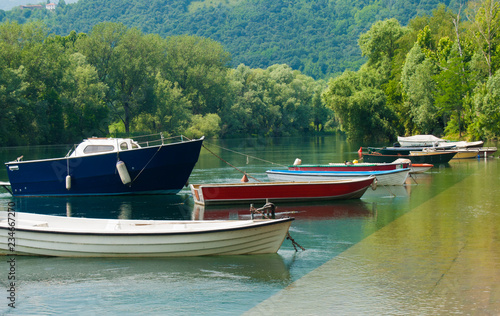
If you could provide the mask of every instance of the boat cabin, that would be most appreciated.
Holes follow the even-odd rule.
[[[79,157],[97,154],[122,151],[133,149],[142,148],[139,144],[132,139],[128,138],[90,138],[85,140],[77,146],[75,150],[68,157]]]

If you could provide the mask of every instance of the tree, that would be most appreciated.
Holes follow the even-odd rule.
[[[473,101],[475,110],[476,118],[473,123],[469,125],[468,129],[470,134],[471,134],[477,139],[481,139],[485,138],[490,139],[498,139],[500,135],[500,74],[498,71],[496,74],[489,78],[487,82],[478,86],[475,92]]]
[[[330,80],[327,91],[323,94],[324,103],[334,111],[336,117],[340,123],[340,127],[347,135],[349,140],[367,141],[384,140],[395,137],[395,128],[390,124],[394,119],[394,114],[386,105],[386,100],[385,95],[382,90],[378,89],[374,84],[377,80],[376,76],[373,71],[367,67],[356,73],[348,71],[344,72],[340,77]]]
[[[433,78],[434,73],[432,60],[425,56],[418,42],[415,42],[414,46],[408,54],[401,75],[401,84],[403,92],[404,110],[409,115],[401,116],[405,121],[405,134],[420,133],[428,134],[439,131],[439,127],[437,119],[437,110],[434,104],[434,98],[435,84]]]
[[[383,59],[392,60],[398,47],[398,40],[407,32],[406,28],[402,27],[396,19],[392,18],[387,20],[374,22],[369,31],[361,35],[358,42],[360,48],[363,56],[367,57],[369,64],[379,64]]]
[[[66,134],[69,141],[80,140],[78,139],[99,135],[107,135],[110,122],[108,119],[109,109],[106,105],[105,98],[108,87],[103,83],[99,81],[97,72],[95,68],[87,63],[86,58],[80,53],[75,53],[70,56],[70,63],[66,70],[64,82],[66,87],[61,94],[61,98],[64,105],[64,117]]]
[[[472,22],[473,30],[479,48],[488,66],[488,72],[490,78],[499,66],[494,64],[494,60],[495,50],[500,43],[500,2],[497,0],[473,0],[468,2],[467,18]]]
[[[153,102],[154,106],[152,112],[143,112],[136,117],[133,122],[133,130],[140,132],[148,132],[152,133],[165,132],[169,135],[178,135],[184,133],[187,129],[191,120],[191,103],[183,94],[177,83],[174,84],[164,78],[158,73],[155,80],[154,91],[155,98]]]
[[[123,122],[126,134],[130,131],[131,120],[143,110],[150,110],[153,93],[154,78],[161,63],[164,50],[163,41],[156,35],[144,35],[137,29],[126,29],[123,24],[109,23],[103,23],[96,26],[88,36],[82,39],[78,46],[93,66],[97,69],[100,79],[110,87],[106,99],[108,105],[113,111],[114,115]]]
[[[163,72],[167,80],[178,83],[184,94],[191,101],[193,114],[198,114],[217,113],[225,109],[227,102],[226,96],[228,92],[227,76],[228,64],[230,60],[230,55],[223,48],[220,44],[210,39],[194,36],[175,36],[166,39],[166,58]]]

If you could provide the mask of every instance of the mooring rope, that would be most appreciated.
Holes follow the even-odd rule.
[[[136,176],[130,183],[130,187],[131,186],[146,168],[153,159],[156,156],[163,146],[164,145],[160,145],[158,148],[158,149],[146,164],[140,171]]]
[[[209,149],[203,144],[202,145],[203,147],[212,154],[227,164],[245,175],[246,175],[251,178],[257,181],[257,182],[261,182],[261,181],[248,174],[244,171],[231,164]]]
[[[301,250],[305,251],[305,248],[304,248],[295,241],[291,236],[289,232],[287,232],[286,239],[290,240],[292,242],[292,246],[293,245],[296,252],[298,251],[297,248],[297,247],[301,248]]]
[[[268,163],[280,166],[281,167],[287,167],[287,166],[280,164],[276,163],[263,159],[253,156],[239,152],[223,147],[213,144],[210,143],[210,145],[226,150],[240,155],[248,157]],[[207,143],[206,140],[205,143]],[[205,145],[204,147],[206,148]]]

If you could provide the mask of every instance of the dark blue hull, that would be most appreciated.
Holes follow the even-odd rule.
[[[90,156],[14,162],[6,163],[13,196],[73,196],[96,195],[143,194],[177,193],[184,187],[198,159],[203,139],[164,145]],[[116,166],[118,160],[123,161],[133,182],[124,186],[118,173]],[[71,189],[66,189],[66,178],[69,172],[71,179]]]

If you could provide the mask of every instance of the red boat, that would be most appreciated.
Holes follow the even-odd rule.
[[[346,172],[355,171],[382,171],[409,168],[409,163],[396,162],[390,163],[351,163],[332,163],[325,165],[313,165],[309,164],[301,165],[292,165],[288,166],[288,170],[293,171],[348,171]]]
[[[195,203],[204,205],[213,204],[236,203],[259,202],[269,200],[269,202],[286,201],[321,200],[352,199],[359,198],[364,194],[368,187],[372,185],[375,178],[374,176],[370,176],[359,179],[350,180],[315,181],[311,182],[263,182],[220,184],[191,184],[190,187]]]

